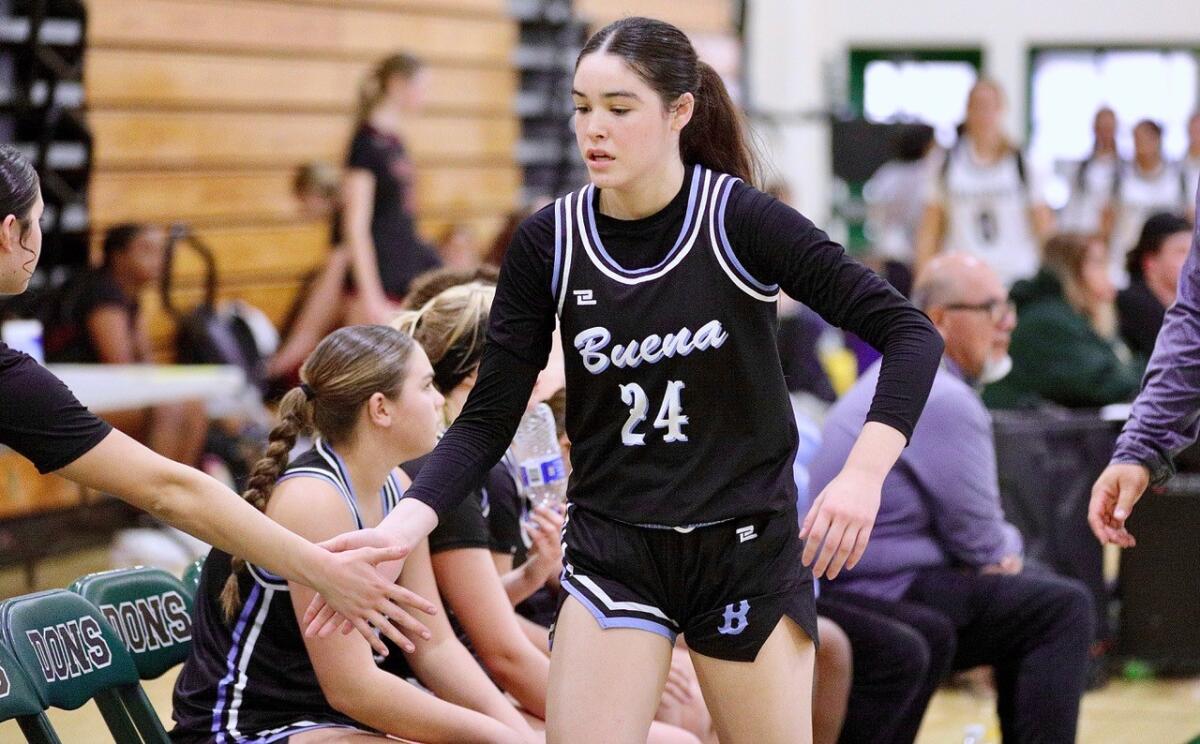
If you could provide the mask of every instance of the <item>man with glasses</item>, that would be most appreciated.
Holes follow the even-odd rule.
[[[929,316],[945,340],[945,355],[925,410],[899,462],[884,482],[881,506],[868,549],[855,569],[822,586],[834,598],[861,604],[900,619],[911,613],[935,610],[955,627],[957,647],[950,653],[954,670],[986,665],[994,667],[1003,740],[1073,742],[1085,680],[1094,614],[1089,594],[1080,582],[1024,567],[1022,535],[1004,517],[1001,507],[991,420],[977,390],[1003,376],[1011,366],[1006,353],[1016,317],[1003,283],[984,262],[964,254],[947,254],[932,260],[917,279],[912,300]],[[870,369],[830,411],[825,423],[823,445],[810,467],[813,492],[817,492],[839,472],[874,395],[879,366]],[[931,674],[946,671],[932,666]]]

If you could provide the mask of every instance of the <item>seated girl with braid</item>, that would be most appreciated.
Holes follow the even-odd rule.
[[[498,742],[520,744],[540,740],[453,634],[443,610],[426,621],[431,635],[408,649],[408,661],[432,694],[379,667],[368,642],[362,636],[336,633],[324,638],[304,637],[297,623],[313,596],[313,591],[214,549],[203,568],[194,611],[193,648],[174,689],[175,742],[289,742],[293,744],[382,741],[390,736],[422,742]],[[444,400],[433,384],[433,371],[425,352],[406,334],[385,326],[350,326],[328,335],[301,367],[301,384],[281,400],[279,425],[273,430],[264,456],[256,464],[244,498],[274,520],[312,541],[326,540],[346,530],[375,526],[396,503],[406,482],[395,464],[426,454],[434,445]],[[405,561],[399,582],[439,604],[427,546],[421,543]],[[313,446],[289,463],[288,455],[300,435],[315,434]]]

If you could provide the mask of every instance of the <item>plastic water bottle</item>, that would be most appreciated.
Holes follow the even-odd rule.
[[[982,724],[970,724],[964,728],[963,744],[984,744],[985,740],[986,730]]]
[[[524,415],[517,430],[510,449],[517,466],[517,484],[533,508],[558,505],[564,503],[567,483],[566,471],[558,438],[553,413],[547,404],[541,403]]]

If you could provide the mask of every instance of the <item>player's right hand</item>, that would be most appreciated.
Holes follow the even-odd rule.
[[[1089,505],[1088,520],[1094,534],[1102,544],[1109,543],[1125,548],[1133,547],[1137,542],[1125,527],[1126,520],[1149,485],[1149,471],[1145,466],[1133,463],[1112,463],[1107,467],[1094,484]]]
[[[412,609],[431,615],[436,613],[435,606],[426,599],[395,583],[402,567],[402,560],[412,548],[400,544],[394,535],[378,529],[366,529],[342,534],[320,545],[331,552],[321,578],[311,583],[317,594],[306,611],[304,623],[306,635],[325,637],[342,625],[344,633],[356,628],[379,654],[386,655],[387,649],[374,631],[376,629],[406,651],[415,650],[411,637],[430,638],[429,630],[407,610]]]
[[[858,562],[865,551],[880,506],[882,477],[865,473],[847,466],[831,481],[814,501],[802,525],[800,537],[806,541],[802,557],[803,565],[812,565],[814,578],[834,579],[843,568],[852,569]]]

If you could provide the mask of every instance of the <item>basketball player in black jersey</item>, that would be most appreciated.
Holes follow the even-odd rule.
[[[475,390],[407,494],[372,539],[414,543],[483,478],[510,441],[538,372],[545,363],[557,315],[566,352],[567,431],[573,445],[562,584],[569,594],[559,610],[552,653],[547,726],[548,742],[643,743],[660,696],[676,633],[685,636],[720,739],[724,744],[810,741],[815,625],[812,573],[832,577],[862,556],[878,508],[881,486],[919,416],[941,357],[942,342],[926,318],[804,217],[747,184],[752,168],[737,114],[718,74],[699,60],[688,38],[668,23],[627,17],[597,32],[580,53],[573,84],[577,141],[593,182],[524,221],[506,255],[490,319],[489,340]],[[882,350],[884,358],[878,395],[841,474],[817,498],[799,534],[791,469],[797,439],[775,343],[775,301],[781,289]],[[310,633],[332,633],[338,618],[317,603],[306,617]]]
[[[508,578],[498,575],[491,555],[488,516],[493,496],[504,498],[503,489],[517,490],[504,464],[495,465],[483,483],[440,521],[427,540],[438,590],[476,656],[498,685],[534,717],[545,718],[550,660],[522,629],[506,588],[506,581],[517,580],[522,569],[510,570]],[[487,324],[495,288],[491,283],[471,282],[446,289],[413,311],[405,312],[392,325],[411,335],[423,347],[433,367],[435,387],[445,396],[443,415],[447,425],[457,417],[474,384],[484,346]],[[700,744],[698,739],[684,730],[657,721],[653,723],[646,744]],[[533,512],[529,523],[533,530],[550,532],[561,565],[558,539],[563,519],[544,505]],[[427,457],[402,465],[404,472],[416,477]],[[535,579],[544,584],[545,574],[535,574]]]
[[[384,734],[422,741],[529,743],[537,736],[456,639],[443,612],[430,620],[431,639],[419,642],[407,661],[439,699],[377,666],[367,642],[355,635],[305,639],[296,621],[314,595],[311,590],[214,549],[202,570],[194,613],[193,650],[175,685],[176,742],[288,742],[292,744],[384,740]],[[272,519],[312,540],[322,540],[345,530],[375,525],[398,501],[405,480],[395,463],[427,453],[436,440],[442,397],[432,385],[433,373],[426,355],[408,336],[385,326],[350,326],[328,336],[301,367],[302,385],[281,400],[281,423],[272,431],[265,455],[256,464],[243,498]],[[421,544],[406,561],[400,582],[437,597],[427,547]],[[317,433],[313,447],[288,464],[288,455],[299,434]]]

